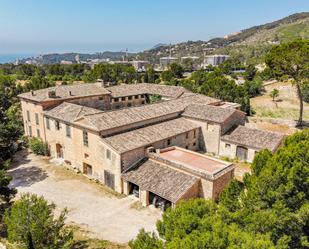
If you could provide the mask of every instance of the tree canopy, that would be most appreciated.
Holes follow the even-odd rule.
[[[246,174],[242,183],[234,179],[220,196],[218,203],[201,199],[190,200],[179,204],[176,208],[167,210],[163,215],[163,219],[156,224],[160,236],[165,242],[163,248],[210,248],[214,249],[245,248],[303,249],[308,248],[309,224],[309,129],[306,129],[287,138],[281,148],[274,154],[266,150],[259,152],[256,156],[252,165],[252,174]],[[156,239],[148,234],[152,241]]]
[[[302,89],[305,84],[308,84],[309,72],[309,40],[298,39],[294,41],[275,46],[269,52],[266,57],[266,63],[273,72],[275,76],[279,77],[286,76],[292,79],[296,87],[297,93],[299,99],[300,109],[298,124],[300,126],[302,125],[303,107],[303,96]]]

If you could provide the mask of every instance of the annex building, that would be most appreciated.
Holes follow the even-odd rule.
[[[256,152],[266,148],[274,152],[282,142],[283,136],[279,134],[245,127],[246,115],[238,109],[238,104],[224,102],[210,97],[193,93],[181,87],[144,83],[106,87],[102,82],[95,83],[58,86],[20,94],[25,133],[28,137],[38,137],[48,143],[51,156],[63,161],[67,165],[104,184],[120,193],[129,194],[135,191],[144,205],[152,203],[155,198],[159,197],[175,205],[179,200],[200,197],[216,199],[225,186],[234,177],[234,168],[233,164],[206,155],[204,153],[238,159],[251,162]],[[161,95],[161,102],[151,103],[152,95]]]

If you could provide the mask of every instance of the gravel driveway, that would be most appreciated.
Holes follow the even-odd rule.
[[[67,222],[76,224],[90,233],[90,236],[115,242],[125,243],[134,238],[142,227],[147,231],[154,231],[156,222],[161,216],[159,210],[152,208],[140,208],[135,198],[131,196],[125,197],[115,194],[105,187],[88,179],[84,176],[67,169],[63,166],[52,164],[45,158],[29,154],[25,151],[21,151],[14,157],[13,168],[9,171],[13,178],[11,186],[17,188],[19,194],[25,192],[29,192],[44,196],[48,201],[53,202],[57,205],[57,212],[67,207],[69,212]]]

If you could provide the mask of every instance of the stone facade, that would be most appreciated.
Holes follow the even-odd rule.
[[[118,192],[128,194],[128,183],[123,180],[123,173],[132,169],[137,162],[149,156],[147,151],[150,146],[155,150],[175,146],[192,151],[206,152],[228,157],[235,158],[238,144],[226,142],[230,138],[225,135],[236,127],[244,125],[246,117],[244,113],[235,109],[222,109],[225,104],[217,105],[221,101],[204,96],[190,93],[182,88],[150,84],[145,84],[104,88],[98,84],[85,84],[85,85],[54,87],[20,95],[25,134],[31,137],[38,137],[47,142],[50,150],[51,157],[57,158],[68,166],[80,171],[89,177],[97,180]],[[229,170],[223,174],[212,178],[181,167],[176,167],[174,163],[169,162],[168,166],[175,170],[201,179],[186,190],[179,199],[173,199],[173,205],[181,199],[188,199],[194,197],[217,199],[219,194],[233,177],[233,169]],[[157,93],[168,100],[155,104],[148,104],[148,95]],[[141,189],[140,198],[145,206],[149,204],[149,190]],[[248,147],[247,161],[252,161],[255,153],[259,149]],[[236,134],[232,138],[240,136]]]

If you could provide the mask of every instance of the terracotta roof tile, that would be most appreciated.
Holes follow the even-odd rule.
[[[53,100],[60,100],[71,99],[81,97],[91,96],[95,96],[107,94],[111,93],[103,87],[102,88],[101,83],[81,83],[83,84],[65,85],[57,86],[33,91],[34,95],[30,92],[20,94],[19,97],[22,98],[38,102],[41,102]],[[50,98],[48,94],[51,91],[55,91],[56,94],[55,97]]]
[[[151,145],[153,143],[170,138],[171,137],[199,128],[200,126],[183,118],[179,118],[157,124],[148,126],[143,128],[137,129],[127,132],[104,138],[103,137],[104,141],[111,145],[115,149],[120,153],[122,153],[138,148]]]
[[[172,202],[175,203],[200,179],[198,178],[181,172],[173,169],[165,165],[149,159],[137,167],[121,175],[124,179],[137,185],[142,189],[155,193],[155,194]]]
[[[260,150],[264,149],[268,149],[271,151],[275,151],[282,141],[284,137],[284,135],[279,133],[272,132],[256,129],[250,128],[243,126],[239,126],[229,134],[225,135],[221,138],[224,141],[241,145],[246,146],[250,148],[254,148]]]

